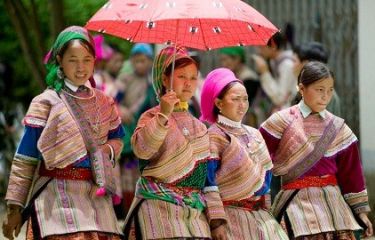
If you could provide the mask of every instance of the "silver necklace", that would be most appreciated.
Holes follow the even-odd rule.
[[[86,117],[86,119],[89,123],[96,135],[100,133],[100,112],[99,107],[97,103],[97,97],[94,90],[90,89],[90,90],[92,93],[92,95],[88,97],[82,97],[76,96],[63,89],[64,93],[76,99],[85,100],[86,100],[90,99],[94,97],[95,116],[95,120],[93,124],[90,120],[91,119]],[[75,103],[79,106],[80,106],[77,102]],[[83,111],[82,107],[80,107],[82,111]]]

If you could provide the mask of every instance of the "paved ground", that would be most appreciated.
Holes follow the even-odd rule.
[[[2,225],[4,218],[5,209],[4,205],[0,203],[0,221],[1,225]],[[25,228],[26,224],[25,223],[25,225],[22,229],[20,234],[19,235],[16,239],[17,240],[24,240],[25,238],[26,226]],[[0,240],[6,240],[6,239],[3,235],[1,230],[0,236]],[[375,240],[375,237],[370,237],[372,238],[368,238],[365,240]]]

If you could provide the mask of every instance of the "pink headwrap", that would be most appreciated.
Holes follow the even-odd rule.
[[[99,60],[109,60],[113,54],[113,49],[105,43],[104,38],[102,35],[95,35],[93,38],[95,45],[96,59]]]
[[[200,120],[208,122],[212,124],[216,121],[216,117],[214,113],[215,100],[224,88],[230,83],[236,81],[240,81],[234,74],[230,69],[224,68],[219,68],[210,72],[206,77],[201,93],[201,111],[202,115],[200,116]]]

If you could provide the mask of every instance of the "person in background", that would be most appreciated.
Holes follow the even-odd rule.
[[[138,119],[143,112],[154,106],[146,106],[148,103],[147,88],[152,87],[151,80],[151,72],[153,57],[153,50],[150,44],[142,43],[136,43],[132,48],[130,52],[130,62],[132,66],[132,73],[121,73],[116,81],[117,88],[119,92],[116,98],[119,104],[119,110],[123,125],[126,133],[123,139],[124,147],[120,159],[122,178],[123,195],[124,199],[123,206],[123,217],[125,217],[129,209],[134,196],[135,185],[140,173],[138,169],[138,158],[134,155],[130,141],[132,135],[135,129]]]
[[[267,116],[264,108],[269,105],[268,100],[265,95],[260,86],[259,77],[251,68],[246,65],[246,55],[245,51],[243,47],[229,47],[227,48],[223,48],[219,50],[220,58],[220,65],[231,70],[236,76],[239,79],[243,82],[247,92],[249,100],[250,109],[244,118],[244,123],[251,126],[256,127],[260,124],[261,120],[265,120]]]
[[[269,98],[271,99],[273,106],[270,113],[289,107],[292,100],[295,95],[296,89],[295,79],[293,74],[294,64],[293,52],[290,50],[285,50],[285,40],[282,34],[278,32],[271,37],[266,46],[260,46],[258,49],[258,55],[253,55],[252,57],[254,61],[256,70],[260,75],[260,81],[262,88]],[[268,60],[269,66],[267,63]]]
[[[205,214],[206,200],[211,207],[218,195],[217,191],[207,193],[207,197],[203,198],[203,190],[206,185],[207,174],[210,170],[206,162],[209,155],[209,140],[206,126],[188,112],[188,102],[194,94],[197,86],[198,68],[196,63],[189,55],[185,48],[178,46],[170,46],[161,50],[154,60],[153,71],[153,85],[160,104],[142,114],[139,120],[131,141],[135,155],[140,159],[141,176],[137,182],[135,198],[125,221],[124,235],[130,239],[211,239],[210,227],[219,224],[223,220],[217,219],[208,222]],[[171,68],[175,60],[174,70]]]
[[[105,92],[106,90],[106,83],[111,81],[109,74],[106,72],[105,68],[108,61],[112,56],[113,54],[113,49],[107,44],[105,42],[104,36],[100,35],[96,35],[92,38],[94,39],[96,57],[95,66],[95,70],[93,78],[94,78],[96,84],[96,88]]]
[[[332,97],[334,86],[334,76],[325,64],[317,61],[310,61],[303,66],[298,77],[298,86],[302,99],[298,104],[275,113],[261,125],[260,131],[265,140],[274,164],[273,174],[282,177],[282,189],[278,194],[272,206],[272,212],[278,220],[284,219],[290,239],[355,239],[354,231],[361,229],[360,222],[365,230],[365,236],[371,236],[373,232],[373,227],[367,216],[370,211],[365,181],[358,146],[358,139],[342,119],[329,112],[326,108]]]
[[[118,86],[116,85],[116,81],[124,60],[124,57],[119,48],[114,45],[107,45],[103,42],[102,51],[108,50],[112,53],[108,55],[106,59],[102,59],[98,64],[102,65],[103,68],[98,70],[94,77],[96,77],[95,81],[100,83],[99,87],[106,95],[111,97],[115,99],[118,94]],[[99,48],[101,47],[96,47]]]
[[[272,175],[271,170],[273,165],[264,140],[258,130],[241,123],[249,107],[248,96],[242,81],[236,78],[233,72],[226,68],[219,68],[212,71],[207,75],[202,91],[202,99],[206,99],[201,104],[202,114],[200,119],[212,124],[209,129],[211,158],[209,162],[217,172],[208,176],[208,181],[212,182],[213,186],[218,185],[222,204],[215,207],[208,208],[209,217],[225,210],[228,221],[227,225],[221,225],[211,231],[213,239],[228,239],[243,240],[247,239],[260,240],[266,240],[289,239],[269,211],[270,203],[266,204]]]
[[[6,199],[7,203],[7,214],[3,226],[4,236],[11,240],[18,235],[22,224],[21,211],[25,206],[28,195],[32,195],[29,205],[30,215],[26,239],[120,239],[121,232],[113,208],[113,203],[119,202],[116,181],[111,173],[112,166],[115,165],[122,149],[122,138],[124,134],[119,116],[114,101],[89,84],[94,84],[93,77],[95,57],[94,42],[86,29],[78,26],[71,26],[62,31],[58,36],[47,58],[46,66],[48,70],[46,81],[48,88],[42,93],[33,99],[23,121],[25,128],[24,134],[20,142],[13,160]]]
[[[329,56],[329,52],[327,50],[322,44],[318,42],[313,41],[311,42],[304,43],[294,48],[295,63],[294,70],[296,79],[302,68],[307,62],[312,61],[318,61],[322,62],[326,64],[328,63]],[[340,117],[342,115],[341,108],[340,99],[336,91],[334,90],[332,98],[326,109],[335,115]],[[300,96],[297,96],[294,101],[294,105],[300,101]]]

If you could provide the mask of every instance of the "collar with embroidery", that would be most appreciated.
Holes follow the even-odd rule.
[[[231,120],[228,118],[224,116],[219,114],[218,117],[218,118],[217,122],[225,126],[226,126],[234,128],[242,128],[242,123],[240,122],[238,122]]]

